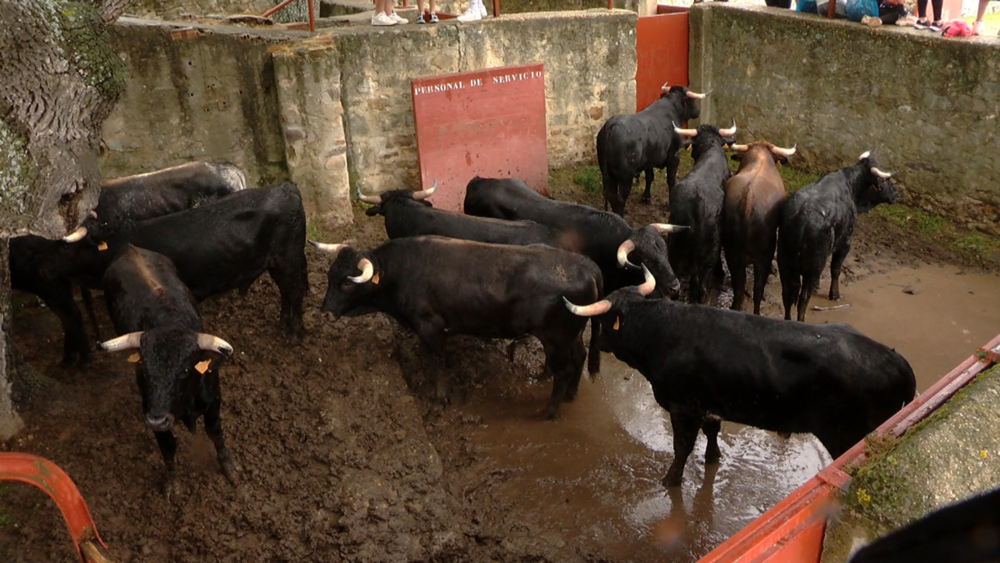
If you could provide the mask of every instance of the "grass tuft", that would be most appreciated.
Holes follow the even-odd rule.
[[[577,185],[582,187],[586,193],[599,194],[603,192],[603,188],[601,176],[599,168],[594,166],[582,166],[577,168],[573,175],[573,182]]]

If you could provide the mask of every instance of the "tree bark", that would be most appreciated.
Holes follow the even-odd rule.
[[[12,359],[10,354],[8,341],[10,321],[10,288],[9,269],[4,267],[0,269],[0,442],[8,439],[21,429],[23,423],[15,411],[11,398],[12,379],[8,366],[12,366]],[[8,241],[0,238],[0,264],[6,265],[8,261]]]
[[[125,86],[125,65],[110,47],[106,26],[123,11],[128,0],[80,1],[56,0],[0,0],[0,77],[0,198],[0,234],[14,236],[30,232],[49,237],[59,237],[74,229],[96,203],[100,187],[97,160],[101,127]]]
[[[74,229],[96,204],[101,186],[97,159],[102,126],[125,87],[125,64],[111,49],[106,27],[122,13],[130,0],[0,0],[0,142],[0,439],[7,439],[22,426],[11,402],[10,297],[8,237],[31,233],[51,238],[60,237]]]

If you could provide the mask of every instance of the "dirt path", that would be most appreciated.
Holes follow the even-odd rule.
[[[54,384],[22,411],[27,428],[7,449],[43,455],[66,469],[86,498],[101,534],[119,561],[234,562],[293,561],[623,561],[630,558],[602,541],[603,534],[579,528],[592,525],[584,515],[597,504],[615,503],[617,499],[591,491],[577,492],[591,501],[574,506],[573,517],[548,516],[554,508],[497,493],[521,470],[493,458],[484,444],[490,434],[491,400],[538,426],[537,433],[558,433],[561,425],[532,420],[543,405],[551,383],[533,379],[541,370],[541,353],[536,343],[519,347],[514,365],[507,364],[505,343],[454,337],[448,349],[459,361],[450,374],[449,406],[441,407],[427,400],[428,375],[441,369],[425,359],[415,338],[381,314],[332,322],[317,310],[326,289],[327,257],[309,247],[310,292],[305,303],[307,336],[301,346],[288,346],[278,327],[278,293],[266,275],[243,297],[235,293],[205,302],[200,309],[207,328],[233,344],[237,353],[222,369],[224,429],[242,482],[234,489],[218,473],[211,444],[200,427],[195,436],[179,430],[178,473],[183,495],[168,502],[159,491],[163,465],[151,433],[144,427],[132,369],[124,354],[98,355],[86,370],[59,369],[61,337],[57,320],[48,310],[29,304],[15,318],[16,343],[27,361]],[[41,494],[22,486],[0,485],[0,561],[69,562],[75,558],[59,514]],[[893,266],[945,261],[969,268],[961,256],[914,244],[906,233],[876,218],[862,218],[846,274],[848,284]],[[364,248],[384,239],[381,220],[357,211],[354,229],[326,235],[328,242],[350,239]],[[629,201],[630,222],[663,221],[665,190],[654,190],[654,204],[644,207]],[[600,205],[598,197],[557,178],[550,187],[553,197]],[[113,334],[101,299],[96,299],[103,338]],[[572,454],[573,440],[562,439],[562,448]],[[513,487],[514,494],[532,495],[531,489]]]

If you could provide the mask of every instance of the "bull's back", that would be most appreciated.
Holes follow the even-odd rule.
[[[187,284],[198,299],[247,285],[257,278],[275,260],[288,253],[304,253],[305,237],[305,217],[300,194],[295,185],[287,182],[280,185],[238,192],[222,200],[174,214],[139,222],[123,241],[163,254],[173,261],[182,280]]]
[[[573,319],[563,304],[562,295],[584,302],[596,302],[602,291],[601,272],[593,262],[582,256],[541,245],[523,247],[444,239],[437,236],[393,240],[378,262],[386,265],[386,278],[399,276],[404,310],[409,306],[409,314],[420,315],[420,308],[428,308],[445,318],[450,328],[468,334],[507,337],[519,336],[547,323],[555,316],[582,327],[586,322],[585,318]]]
[[[166,323],[200,331],[201,325],[194,297],[191,292],[178,276],[177,270],[170,259],[158,253],[128,245],[120,251],[105,272],[103,287],[110,316],[118,334],[150,329]]]

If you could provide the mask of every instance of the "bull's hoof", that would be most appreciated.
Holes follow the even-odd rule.
[[[558,411],[558,407],[554,407],[550,405],[543,409],[539,415],[542,420],[553,420],[557,417]]]
[[[218,457],[221,472],[228,482],[233,486],[238,486],[238,479],[236,470],[232,462],[229,458],[227,453],[224,457],[220,454]]]
[[[661,482],[664,486],[668,488],[679,487],[682,483],[682,475],[673,475],[668,472]]]
[[[639,200],[641,204],[647,204],[647,205],[651,203],[651,197],[647,196],[642,196]]]
[[[828,296],[829,301],[838,301],[841,299],[841,295],[839,291],[835,292],[831,291]]]
[[[164,481],[163,492],[168,503],[172,501],[172,500],[181,496],[181,491],[180,486],[175,477],[169,477]]]
[[[721,452],[718,447],[706,450],[705,459],[705,464],[711,464],[719,462],[721,456]]]

